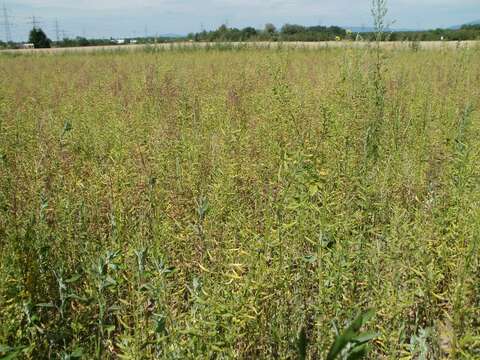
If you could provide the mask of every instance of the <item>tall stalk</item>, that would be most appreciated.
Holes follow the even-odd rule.
[[[374,23],[375,33],[375,61],[372,75],[374,103],[374,112],[366,132],[365,141],[365,154],[366,160],[377,160],[380,136],[381,126],[383,122],[384,114],[385,92],[384,80],[382,74],[384,70],[384,62],[381,47],[381,42],[384,38],[384,34],[386,26],[385,18],[388,12],[386,0],[372,0],[372,7],[371,11]]]

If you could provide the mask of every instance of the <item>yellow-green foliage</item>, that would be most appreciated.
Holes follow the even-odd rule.
[[[371,344],[370,358],[478,358],[480,354],[480,270],[479,259],[480,213],[480,54],[478,50],[385,51],[378,56],[373,49],[277,50],[211,48],[203,50],[0,57],[0,354],[29,359],[56,358],[150,359],[155,358],[296,358],[299,331],[309,359],[325,358],[335,334],[333,322],[341,330],[360,312],[372,307],[376,312],[367,328],[380,334]]]

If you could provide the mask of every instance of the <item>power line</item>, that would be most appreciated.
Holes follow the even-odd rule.
[[[7,42],[11,42],[12,40],[10,25],[9,17],[7,9],[5,4],[3,4],[3,12],[4,22],[3,22],[5,33],[5,37]]]

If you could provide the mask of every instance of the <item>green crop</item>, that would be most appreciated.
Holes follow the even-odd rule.
[[[480,54],[478,49],[382,50],[375,47],[360,49],[289,49],[221,48],[53,55],[0,56],[0,359],[30,359],[177,359],[220,358],[352,359],[361,357],[399,359],[479,358],[480,354],[480,274],[479,251],[480,217]]]

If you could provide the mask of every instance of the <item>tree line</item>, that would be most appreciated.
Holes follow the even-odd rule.
[[[139,38],[135,41],[140,44],[159,43],[178,41],[215,42],[267,41],[319,41],[352,40],[359,39],[369,41],[374,41],[377,35],[373,32],[354,33],[338,26],[305,26],[294,24],[285,24],[279,29],[269,22],[263,29],[256,29],[252,27],[246,27],[242,29],[222,25],[216,30],[191,33],[182,38],[155,37]],[[463,25],[460,29],[439,29],[420,31],[387,31],[381,40],[396,41],[437,41],[441,40],[452,41],[480,40],[480,24]],[[55,42],[49,39],[45,32],[39,28],[33,28],[29,35],[29,42],[33,44],[35,48],[64,47],[111,45],[113,39],[88,39],[84,37],[68,38]],[[13,42],[7,43],[0,41],[0,48],[13,48],[17,45]],[[130,39],[126,39],[125,43],[129,43]]]
[[[377,35],[375,32],[360,32],[356,33],[338,26],[305,26],[294,24],[285,24],[279,30],[272,24],[266,24],[264,28],[260,30],[252,27],[246,27],[242,29],[232,28],[222,25],[216,30],[193,33],[188,34],[187,39],[193,41],[213,42],[222,41],[226,42],[251,41],[323,41],[346,40],[360,40],[372,41],[376,39]],[[450,41],[480,40],[480,24],[476,25],[464,25],[459,29],[439,29],[419,31],[386,31],[381,39],[384,41],[437,41],[441,40]]]
[[[274,24],[269,23],[265,25],[264,29],[259,30],[252,27],[246,27],[242,29],[228,27],[222,24],[218,29],[210,31],[204,31],[197,33],[189,33],[186,39],[194,41],[206,41],[210,42],[221,41],[233,42],[244,41],[330,41],[345,38],[347,34],[347,30],[337,26],[305,26],[294,24],[285,24],[278,31]]]
[[[476,25],[464,25],[459,29],[442,29],[440,28],[432,30],[418,31],[397,31],[389,33],[385,38],[391,41],[437,41],[441,40],[448,41],[457,41],[480,40],[480,24]],[[373,39],[376,34],[370,33],[364,35],[367,40]]]

